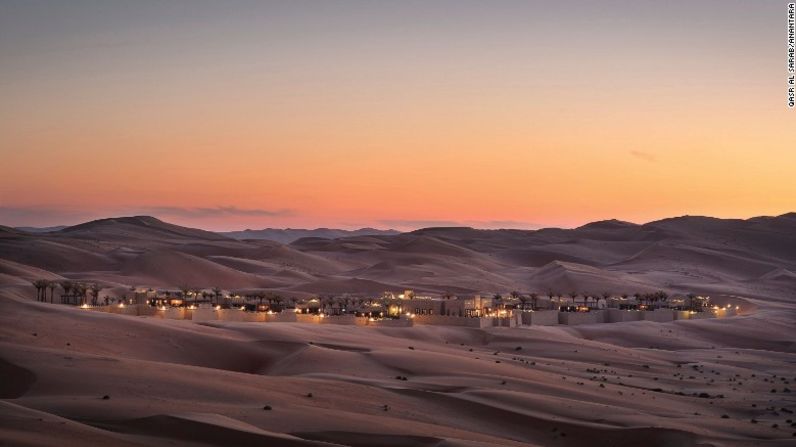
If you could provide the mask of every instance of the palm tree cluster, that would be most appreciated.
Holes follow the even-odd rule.
[[[80,305],[89,303],[89,297],[92,305],[98,305],[102,287],[96,283],[86,283],[68,280],[57,281],[38,279],[31,282],[37,291],[37,301],[46,302],[49,294],[49,302],[54,302],[54,290],[59,287],[64,290],[61,296],[61,303]],[[337,314],[361,311],[364,308],[381,307],[384,312],[394,305],[401,306],[401,302],[390,293],[378,298],[368,298],[352,297],[346,294],[342,296],[324,295],[318,296],[318,312],[329,314]],[[550,288],[546,295],[553,308],[561,307],[563,297],[569,298],[573,306],[581,305],[591,308],[599,308],[601,299],[606,304],[613,295],[608,290],[598,294],[573,291],[565,294]],[[492,296],[492,308],[499,309],[538,310],[540,294],[535,292],[523,293],[513,290],[506,296],[497,293]],[[285,307],[285,303],[296,305],[297,300],[286,298],[274,292],[257,292],[245,294],[232,294],[232,297],[246,301],[256,300],[261,310],[282,311]],[[201,299],[214,305],[221,304],[221,298],[228,298],[219,287],[213,287],[210,291],[181,286],[176,295],[187,302],[190,296],[194,304],[198,304]],[[633,296],[638,306],[658,308],[669,300],[669,294],[663,291],[648,293],[635,292],[631,295],[626,293],[619,295],[625,300]],[[688,294],[685,307],[689,310],[701,310],[705,303],[695,295]],[[454,299],[454,294],[445,293],[443,299]],[[173,292],[165,292],[167,298]],[[136,292],[138,288],[132,287],[131,291]]]
[[[257,291],[251,293],[243,294],[243,299],[247,302],[251,300],[256,300],[258,305],[258,309],[280,312],[283,309],[286,298],[274,292],[265,292]],[[218,299],[221,295],[220,289],[214,287],[212,296]],[[234,294],[234,296],[242,296],[238,294]],[[264,306],[264,302],[268,304]]]
[[[580,305],[591,308],[599,308],[601,301],[607,305],[609,299],[614,296],[611,292],[607,291],[597,294],[598,293],[572,291],[565,294],[550,288],[546,295],[551,305],[555,308],[559,307],[565,302],[564,298],[568,298],[571,306],[576,306]],[[657,307],[668,300],[669,296],[665,291],[658,291],[651,293],[644,293],[638,292],[631,295],[624,293],[619,296],[626,300],[632,296],[639,305],[645,305]],[[538,301],[540,294],[533,292],[522,294],[513,290],[509,295],[509,299],[520,304],[515,307],[525,310],[529,309],[538,310]],[[493,302],[497,306],[506,306],[506,299],[499,294],[493,295]]]
[[[47,302],[47,292],[49,289],[49,299],[50,303],[54,303],[54,292],[56,288],[60,286],[63,290],[61,297],[61,302],[69,304],[88,304],[88,296],[89,292],[91,296],[91,302],[94,306],[99,304],[99,294],[102,288],[96,283],[89,283],[89,284],[67,280],[63,280],[59,282],[41,279],[32,281],[33,286],[37,289],[37,297],[38,301]]]
[[[653,308],[659,308],[661,303],[668,300],[669,296],[666,292],[662,291],[659,291],[651,293],[636,293],[633,295],[636,299],[637,303],[641,305],[650,306]]]
[[[36,288],[37,292],[37,301],[43,302],[47,302],[47,290],[51,291],[50,292],[50,302],[53,303],[53,294],[57,284],[55,281],[43,279],[39,279],[37,280],[31,281],[32,285]]]

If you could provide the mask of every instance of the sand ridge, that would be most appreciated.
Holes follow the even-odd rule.
[[[270,241],[240,241],[144,219],[115,219],[46,234],[3,231],[0,247],[0,441],[19,446],[74,445],[145,445],[544,446],[770,446],[791,445],[794,437],[796,332],[794,216],[727,221],[687,217],[640,225],[604,221],[572,230],[550,229],[536,231],[441,228],[402,234],[300,239],[288,245]],[[70,306],[37,302],[30,280],[38,278],[100,281],[104,293],[123,294],[131,285],[177,287],[189,279],[194,287],[229,286],[305,296],[315,293],[380,293],[384,288],[463,293],[554,288],[614,293],[664,289],[673,293],[702,292],[711,294],[717,302],[741,306],[741,317],[656,323],[648,321],[567,327],[477,328],[434,326],[384,328],[286,323],[191,322],[93,312]]]

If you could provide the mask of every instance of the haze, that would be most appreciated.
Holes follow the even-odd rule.
[[[150,214],[181,224],[217,230],[270,227],[413,228],[442,224],[500,227],[572,226],[609,217],[642,222],[673,215],[694,214],[729,217],[782,214],[794,208],[796,155],[793,150],[793,115],[784,102],[784,2],[565,2],[233,2],[73,2],[5,1],[0,4],[0,144],[4,176],[0,177],[0,223],[7,225],[60,225],[111,215]]]

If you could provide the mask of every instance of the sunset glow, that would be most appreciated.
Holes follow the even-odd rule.
[[[435,225],[501,227],[576,226],[592,220],[615,218],[638,222],[685,214],[736,217],[781,214],[796,209],[794,112],[784,106],[783,3],[610,2],[610,7],[591,6],[593,2],[542,3],[530,2],[239,2],[233,7],[216,1],[133,5],[75,2],[3,2],[0,6],[0,150],[4,175],[0,179],[0,224],[47,226],[115,215],[150,214],[180,224],[219,230],[272,227],[372,227],[406,229]]]

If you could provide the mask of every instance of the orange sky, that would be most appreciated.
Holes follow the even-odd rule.
[[[502,2],[488,10],[483,4],[462,2],[454,12],[422,4],[338,3],[310,10],[285,3],[241,4],[240,10],[222,13],[210,2],[192,10],[188,4],[148,5],[132,12],[79,3],[72,8],[40,10],[14,2],[0,6],[0,95],[0,152],[4,169],[0,184],[0,225],[52,225],[120,214],[153,214],[172,222],[214,229],[278,227],[393,227],[403,229],[436,224],[462,224],[485,227],[575,226],[596,219],[615,218],[640,222],[686,213],[738,218],[796,211],[794,111],[785,108],[783,8],[735,5],[719,11],[706,7],[617,4],[572,18],[566,7],[557,12],[524,2]]]

